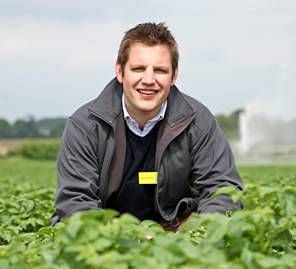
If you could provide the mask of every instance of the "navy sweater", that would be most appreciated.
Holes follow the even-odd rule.
[[[157,135],[159,124],[158,124],[144,137],[140,137],[131,132],[126,125],[126,153],[122,183],[118,191],[113,194],[107,201],[107,207],[115,209],[121,213],[130,213],[142,220],[147,219],[158,221],[161,217],[155,211],[154,205],[155,189],[156,185],[140,185],[138,182],[138,172],[151,172],[155,171],[155,152]]]

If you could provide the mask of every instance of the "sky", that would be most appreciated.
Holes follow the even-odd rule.
[[[131,1],[108,1],[86,0],[82,1],[50,0],[0,0],[0,117],[11,121],[33,115],[36,119],[47,117],[69,116],[80,106],[99,95],[104,86],[114,77],[114,66],[120,41],[125,31],[139,23],[150,21],[155,22],[165,22],[177,40],[180,52],[179,75],[176,84],[180,90],[194,97],[203,103],[215,114],[221,113],[228,114],[239,108],[250,107],[263,113],[288,118],[296,118],[296,108],[294,104],[296,99],[296,0],[209,0]]]

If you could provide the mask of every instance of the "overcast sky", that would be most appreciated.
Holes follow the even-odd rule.
[[[269,113],[286,117],[296,117],[296,0],[200,0],[180,1],[176,0],[164,1],[112,1],[86,0],[82,1],[50,0],[0,0],[0,116],[12,121],[18,118],[33,115],[38,119],[42,117],[69,116],[81,105],[97,96],[105,85],[114,75],[114,65],[119,43],[125,31],[136,24],[147,21],[166,22],[179,44],[180,56],[180,73],[176,84],[183,91],[207,105],[213,113],[229,113],[236,109],[248,106]]]

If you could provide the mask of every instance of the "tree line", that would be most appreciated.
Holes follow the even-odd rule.
[[[30,116],[22,119],[18,119],[14,122],[10,124],[6,119],[0,117],[0,139],[7,138],[57,138],[61,136],[67,119],[62,117],[58,118],[46,118],[37,120],[32,116]],[[220,114],[216,115],[216,118],[224,132],[227,138],[232,139],[239,139],[239,114],[243,111],[240,109],[233,111],[230,115]]]
[[[61,136],[66,122],[66,118],[46,118],[37,120],[32,116],[24,118],[15,120],[13,123],[9,123],[5,118],[0,118],[0,138],[56,138]]]

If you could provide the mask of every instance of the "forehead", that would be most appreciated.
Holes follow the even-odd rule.
[[[150,46],[140,43],[135,43],[130,47],[128,61],[129,63],[134,62],[145,64],[145,63],[150,64],[148,63],[159,64],[166,64],[170,65],[171,63],[171,59],[170,50],[168,46],[166,45],[156,45]]]

